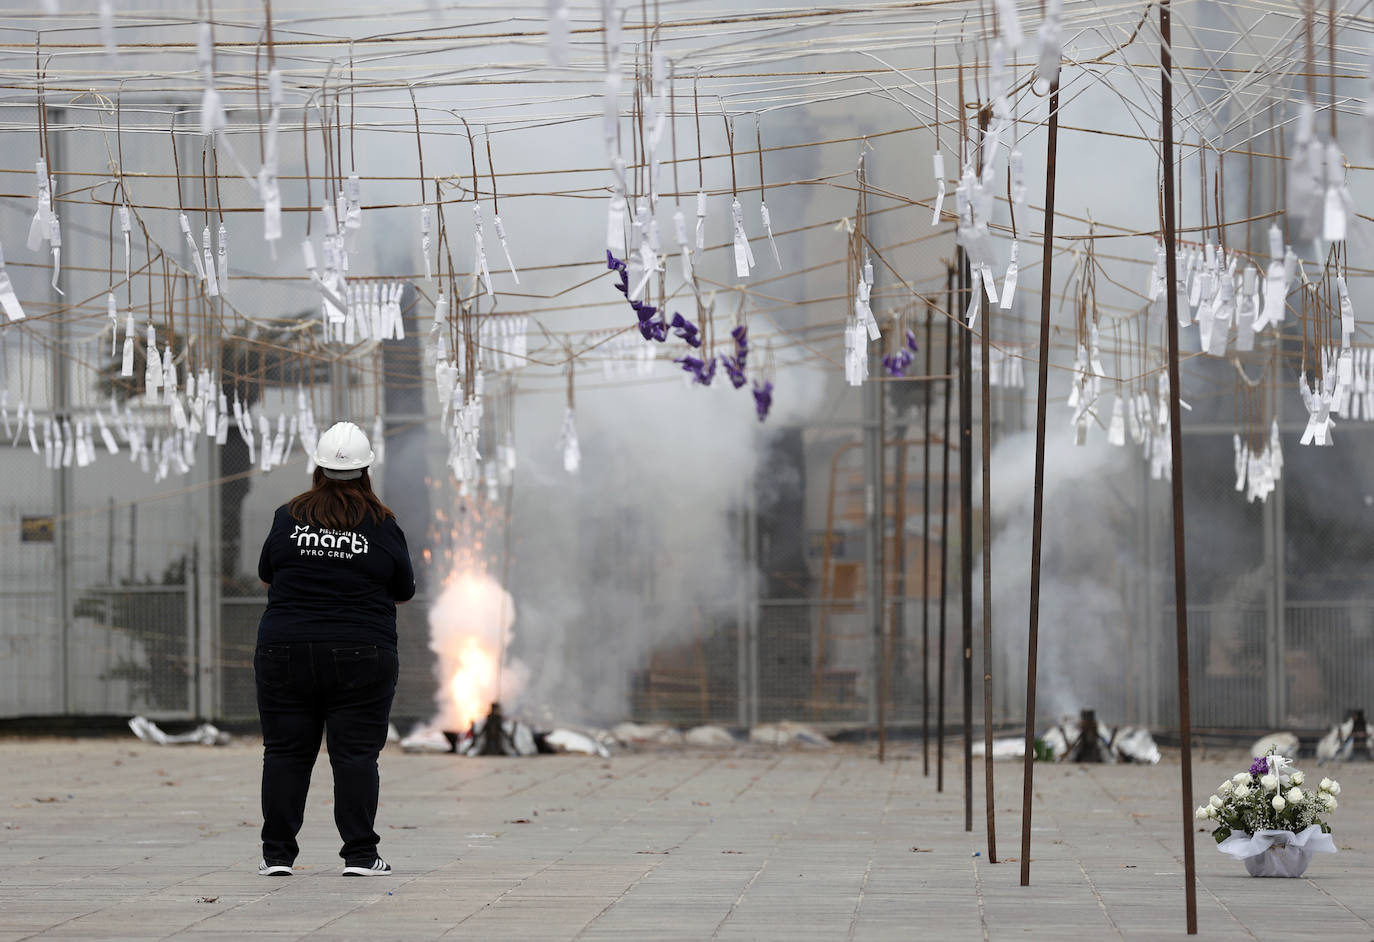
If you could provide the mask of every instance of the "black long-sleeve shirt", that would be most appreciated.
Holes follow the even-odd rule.
[[[285,504],[277,509],[271,530],[263,546],[259,564],[259,577],[269,585],[268,604],[259,625],[258,644],[287,643],[295,641],[331,641],[372,644],[393,649],[397,648],[396,603],[411,599],[415,593],[414,575],[404,535],[394,518],[378,523],[370,515],[353,530],[329,530],[296,521]]]

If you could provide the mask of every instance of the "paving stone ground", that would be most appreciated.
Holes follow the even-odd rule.
[[[826,751],[644,752],[597,758],[477,759],[385,752],[379,828],[393,877],[341,879],[326,756],[317,765],[295,876],[275,879],[256,876],[260,746],[249,739],[224,747],[153,747],[131,739],[0,739],[0,939],[139,940],[658,940],[1185,939],[1177,757],[1170,753],[1158,767],[1038,765],[1030,887],[1019,886],[1020,763],[996,764],[998,865],[988,861],[981,789],[976,795],[973,832],[964,831],[961,759],[947,752],[944,793],[923,772],[919,743],[898,743],[880,765],[871,747],[845,746]],[[1340,854],[1316,857],[1305,879],[1254,879],[1196,829],[1199,939],[1374,940],[1374,765],[1318,770],[1310,759],[1299,765],[1341,779],[1344,789],[1333,821]],[[1197,801],[1249,760],[1236,750],[1196,756]]]

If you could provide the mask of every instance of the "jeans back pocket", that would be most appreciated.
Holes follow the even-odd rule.
[[[260,686],[270,688],[284,688],[290,686],[290,648],[285,645],[265,645],[257,648],[254,654],[255,679]]]
[[[332,650],[339,689],[343,690],[369,686],[377,683],[380,676],[380,666],[378,650],[375,645],[359,645],[347,647],[337,647]]]

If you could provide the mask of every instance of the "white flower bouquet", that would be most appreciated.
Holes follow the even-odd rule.
[[[1272,753],[1255,759],[1247,772],[1241,772],[1221,784],[1214,795],[1196,811],[1196,818],[1218,823],[1213,835],[1221,852],[1244,861],[1252,876],[1302,876],[1315,852],[1336,853],[1329,826],[1320,816],[1336,810],[1340,784],[1324,778],[1315,790],[1307,785],[1303,771],[1293,768],[1291,759]]]

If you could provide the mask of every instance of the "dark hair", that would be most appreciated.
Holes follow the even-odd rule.
[[[288,501],[288,510],[293,518],[305,523],[332,530],[346,530],[355,528],[370,516],[377,523],[396,518],[394,512],[381,502],[372,490],[368,469],[362,469],[361,477],[351,480],[336,480],[326,477],[322,468],[317,467],[314,472],[312,488]]]

